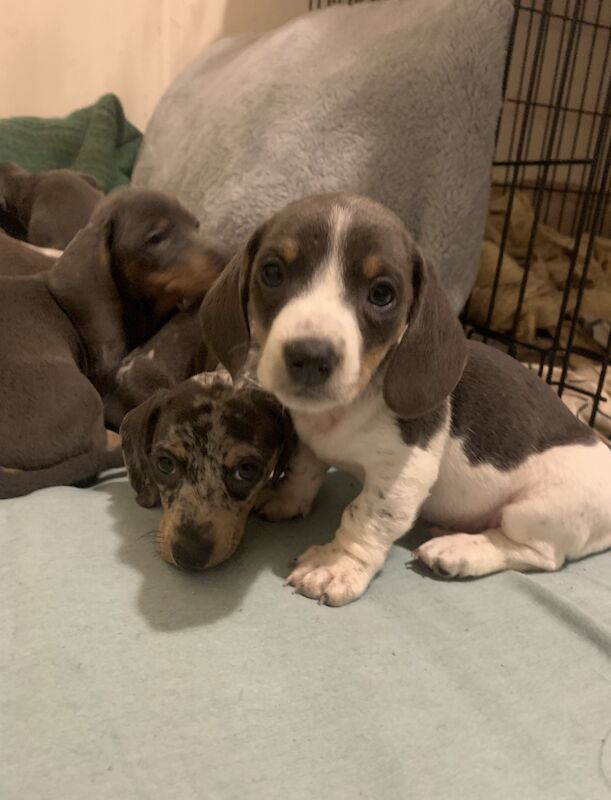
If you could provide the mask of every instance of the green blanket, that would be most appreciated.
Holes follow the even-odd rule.
[[[25,168],[32,171],[62,168],[69,168],[85,172],[94,176],[106,192],[129,182],[142,137],[141,132],[126,119],[121,103],[115,95],[105,94],[93,105],[77,110],[63,118],[18,117],[0,120],[0,161],[13,161]]]

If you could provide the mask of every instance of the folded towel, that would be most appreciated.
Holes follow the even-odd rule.
[[[262,220],[293,199],[313,192],[343,190],[367,194],[388,206],[399,215],[437,267],[455,309],[463,305],[476,277],[487,208],[496,123],[501,101],[501,85],[512,5],[508,0],[389,0],[349,7],[338,5],[296,19],[268,34],[219,41],[210,47],[171,85],[151,120],[134,174],[134,183],[176,193],[215,237],[237,248]]]
[[[553,335],[556,329],[576,240],[540,222],[535,235],[528,279],[517,325],[517,338],[525,342],[536,342],[543,331]],[[571,286],[576,289],[582,277],[587,251],[591,248],[585,286],[578,314],[580,339],[577,343],[590,349],[605,351],[607,345],[611,315],[611,240],[597,235],[590,246],[590,232],[585,232],[580,240]],[[512,328],[524,272],[524,265],[535,214],[529,197],[525,192],[515,192],[490,326],[496,331],[506,331]],[[481,325],[485,324],[495,276],[500,256],[500,245],[508,204],[508,194],[496,190],[492,195],[484,239],[481,245],[480,268],[469,304],[468,321]],[[574,315],[578,294],[576,290],[569,294],[565,312],[569,320]]]
[[[92,105],[78,110],[63,118],[18,117],[0,120],[0,161],[13,161],[30,171],[69,168],[87,173],[95,177],[106,192],[129,182],[136,157],[143,135],[125,117],[121,103],[115,95],[106,94]]]

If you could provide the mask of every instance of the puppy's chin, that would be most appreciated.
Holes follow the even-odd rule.
[[[334,385],[313,389],[304,387],[293,383],[286,374],[277,376],[266,370],[258,369],[257,377],[262,388],[275,395],[282,405],[293,411],[311,413],[320,413],[351,404],[359,393],[359,386],[357,382],[347,385]]]

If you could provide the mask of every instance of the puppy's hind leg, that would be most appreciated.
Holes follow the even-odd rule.
[[[479,534],[457,533],[436,537],[425,543],[414,551],[414,555],[434,572],[443,577],[472,577],[481,576],[505,570],[543,570],[548,571],[558,569],[562,564],[564,559],[558,559],[553,553],[551,548],[544,548],[520,544],[508,538],[502,531],[497,529],[485,531]]]
[[[508,505],[502,511],[499,527],[474,534],[464,533],[453,533],[443,536],[438,535],[418,548],[413,554],[434,572],[444,577],[470,577],[481,576],[504,570],[527,571],[531,570],[554,571],[562,566],[571,550],[571,543],[583,536],[580,526],[585,525],[578,515],[559,513],[553,496],[541,497],[529,497]]]

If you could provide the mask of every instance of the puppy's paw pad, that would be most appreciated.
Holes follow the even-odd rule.
[[[310,547],[298,560],[297,566],[286,579],[285,585],[291,585],[302,595],[331,606],[340,606],[355,600],[364,593],[373,575],[372,570],[364,564],[353,557],[338,545],[332,543],[327,545]]]

